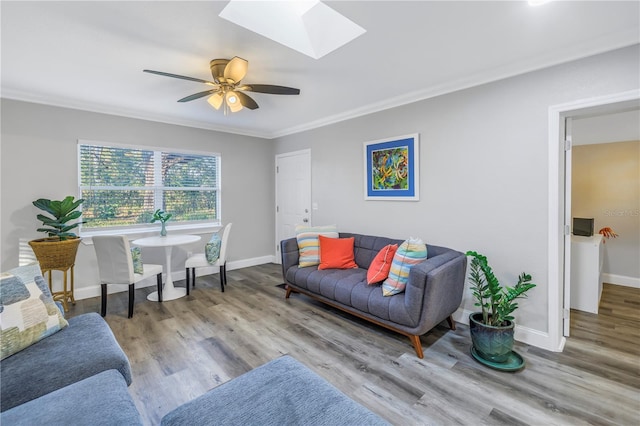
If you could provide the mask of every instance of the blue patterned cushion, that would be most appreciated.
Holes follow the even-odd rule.
[[[320,265],[319,240],[318,236],[322,235],[329,238],[338,238],[339,236],[336,225],[332,225],[311,227],[302,225],[296,225],[295,229],[299,252],[299,267],[306,267]]]
[[[0,275],[0,359],[4,359],[55,333],[68,325],[54,301],[48,286],[43,278],[38,264],[34,263],[14,269]]]
[[[423,261],[427,258],[427,248],[421,239],[415,239],[411,238],[402,243],[398,248],[394,256],[388,276],[382,286],[383,296],[391,296],[399,293],[404,292],[408,280],[411,267]]]
[[[207,259],[208,263],[213,264],[218,260],[220,254],[221,244],[222,243],[221,239],[217,233],[214,233],[212,237],[209,242],[205,246],[205,255]]]
[[[135,275],[136,274],[143,274],[144,272],[143,264],[141,255],[141,251],[140,247],[134,247],[130,249],[133,262],[133,267]]]

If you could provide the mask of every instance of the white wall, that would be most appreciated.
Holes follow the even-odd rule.
[[[337,223],[340,230],[399,238],[418,236],[430,244],[443,245],[462,251],[476,250],[487,255],[499,279],[505,284],[513,285],[521,271],[530,272],[538,285],[516,313],[516,323],[544,339],[548,329],[548,207],[548,111],[550,106],[640,88],[639,50],[636,46],[434,98],[275,140],[277,154],[307,148],[311,148],[313,201],[319,205],[312,218],[314,225]],[[363,193],[363,142],[416,132],[420,134],[420,202],[365,201]],[[469,292],[463,303],[464,310],[475,311]]]
[[[264,263],[272,259],[274,234],[273,142],[263,139],[82,111],[3,99],[1,105],[1,186],[0,253],[2,271],[18,265],[18,242],[20,238],[40,238],[46,236],[35,231],[40,225],[35,216],[40,212],[30,203],[37,198],[60,199],[67,195],[77,196],[77,139],[221,153],[222,159],[222,191],[221,210],[223,223],[234,222],[229,244],[229,263],[237,265]],[[91,297],[99,294],[94,246],[82,244],[79,249],[75,270],[76,297]],[[187,251],[202,251],[210,234],[204,234],[202,243],[178,248],[172,267],[179,277],[184,275],[184,261]],[[163,263],[162,253],[144,249],[143,261]]]

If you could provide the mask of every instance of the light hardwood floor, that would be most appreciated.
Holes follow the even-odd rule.
[[[470,357],[468,328],[460,323],[456,331],[449,330],[445,322],[421,338],[425,356],[422,360],[416,357],[408,339],[296,294],[285,300],[284,291],[276,286],[282,279],[279,265],[268,264],[228,272],[228,287],[221,294],[217,275],[198,278],[196,289],[187,297],[161,304],[147,301],[146,296],[153,288],[137,290],[134,317],[128,320],[126,292],[110,296],[106,319],[130,360],[134,376],[130,391],[146,425],[157,425],[167,412],[214,387],[284,354],[290,354],[354,399],[395,425],[479,425],[568,425],[591,424],[640,425],[640,289],[605,285],[600,316],[572,310],[572,334],[563,353],[554,353],[517,343],[515,349],[526,358],[526,368],[512,374],[485,368]],[[99,298],[80,300],[68,313],[69,317],[85,312],[99,312]]]

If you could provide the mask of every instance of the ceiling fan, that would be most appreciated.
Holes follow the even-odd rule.
[[[230,60],[226,59],[215,59],[210,61],[210,65],[213,81],[146,69],[143,72],[203,83],[214,88],[179,99],[178,102],[187,102],[204,97],[209,96],[208,101],[217,111],[222,105],[224,113],[240,111],[244,107],[253,110],[259,108],[255,100],[243,92],[249,92],[284,95],[298,95],[301,90],[294,88],[274,85],[260,84],[241,84],[241,80],[245,77],[248,67],[248,61],[236,56]]]

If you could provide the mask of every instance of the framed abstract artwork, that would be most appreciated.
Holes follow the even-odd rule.
[[[415,201],[419,200],[419,133],[364,143],[365,182],[365,200],[400,200]]]

